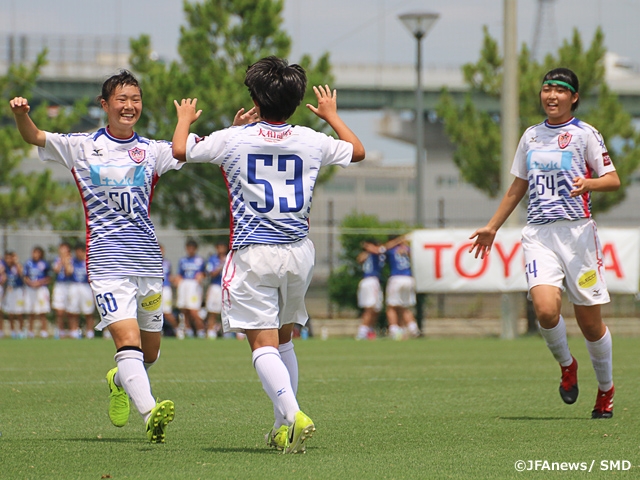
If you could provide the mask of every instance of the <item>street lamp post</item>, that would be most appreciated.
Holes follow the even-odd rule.
[[[412,12],[403,14],[398,17],[416,39],[417,43],[416,70],[416,186],[416,227],[426,227],[425,205],[426,165],[426,158],[424,144],[424,126],[423,95],[421,75],[422,67],[421,42],[433,26],[439,17],[439,13],[427,12]]]
[[[415,218],[416,227],[426,227],[425,207],[427,163],[424,145],[424,122],[422,82],[421,78],[422,68],[421,42],[439,18],[439,14],[431,12],[409,12],[398,16],[417,41],[416,72],[416,174],[415,188],[416,192]],[[423,310],[425,294],[419,293],[416,299],[416,319],[418,326],[421,331],[423,326]]]

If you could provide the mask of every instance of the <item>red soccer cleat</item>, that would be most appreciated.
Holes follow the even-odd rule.
[[[596,401],[592,414],[592,419],[605,418],[612,418],[613,414],[613,400],[615,389],[613,386],[607,392],[603,392],[599,388]]]
[[[559,390],[561,398],[567,404],[572,404],[576,402],[579,392],[577,378],[578,363],[575,358],[572,357],[573,361],[570,365],[565,367],[561,366],[562,374]]]

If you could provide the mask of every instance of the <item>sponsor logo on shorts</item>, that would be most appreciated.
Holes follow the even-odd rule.
[[[578,282],[579,287],[584,289],[593,287],[597,282],[597,274],[595,270],[589,270],[579,277]]]
[[[155,311],[161,306],[162,302],[162,293],[157,293],[142,299],[141,305],[144,310],[151,311]]]

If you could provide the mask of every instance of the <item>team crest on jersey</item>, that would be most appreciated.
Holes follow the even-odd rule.
[[[603,153],[603,162],[604,166],[608,166],[611,165],[611,159],[607,151],[606,153]]]
[[[133,161],[137,163],[141,163],[145,158],[145,154],[146,154],[145,150],[136,147],[127,151],[130,157]]]
[[[567,147],[570,143],[572,138],[572,134],[568,132],[562,132],[558,137],[558,143],[560,148],[563,149]]]

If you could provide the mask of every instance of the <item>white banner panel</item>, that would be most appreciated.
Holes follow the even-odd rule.
[[[428,293],[477,292],[508,292],[527,291],[527,286],[524,271],[524,261],[521,243],[521,228],[505,228],[498,231],[490,255],[483,260],[477,259],[468,252],[472,243],[469,237],[473,230],[452,229],[422,230],[415,231],[411,234],[413,271],[418,292]],[[606,281],[610,293],[638,293],[640,281],[640,229],[598,229],[599,235],[603,250]]]

